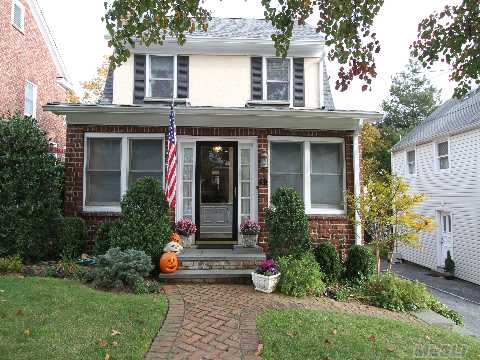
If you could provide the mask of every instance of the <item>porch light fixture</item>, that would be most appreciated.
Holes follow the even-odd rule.
[[[213,151],[216,153],[218,153],[222,151],[223,149],[221,145],[214,145],[213,147]]]
[[[266,152],[262,152],[260,155],[259,167],[262,168],[268,168],[268,153]]]

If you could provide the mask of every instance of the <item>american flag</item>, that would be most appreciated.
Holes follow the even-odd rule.
[[[167,137],[168,137],[168,160],[167,165],[166,188],[166,197],[169,204],[169,208],[173,208],[176,203],[176,136],[175,113],[173,109],[171,109],[169,117],[169,125]]]

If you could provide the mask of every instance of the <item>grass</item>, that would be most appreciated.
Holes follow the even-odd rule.
[[[257,325],[263,345],[262,358],[268,360],[307,359],[334,360],[363,359],[412,359],[421,354],[423,358],[428,357],[425,351],[436,358],[443,359],[447,358],[480,359],[480,342],[439,328],[410,324],[405,322],[376,317],[324,311],[296,309],[292,310],[270,310],[257,318]]]
[[[76,281],[49,278],[4,276],[0,278],[0,359],[53,359],[141,359],[160,327],[167,308],[166,298],[161,295],[148,295],[118,294],[99,291],[87,287]]]

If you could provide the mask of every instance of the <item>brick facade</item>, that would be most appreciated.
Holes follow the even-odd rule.
[[[83,213],[83,187],[84,145],[84,132],[129,133],[166,133],[166,127],[123,126],[74,125],[67,125],[67,148],[65,158],[65,175],[66,179],[65,200],[65,214],[84,217],[88,225],[90,241],[93,241],[95,233],[98,227],[106,218],[119,216],[118,214],[88,213]],[[354,188],[353,165],[353,131],[330,131],[308,130],[275,129],[235,128],[193,128],[177,127],[177,135],[206,136],[256,136],[258,140],[258,157],[264,152],[268,152],[268,136],[335,137],[340,137],[344,139],[345,143],[346,171],[346,187],[348,192],[353,192]],[[338,248],[345,248],[354,243],[354,227],[345,215],[320,216],[315,215],[309,217],[311,238],[316,243],[327,240],[333,241]],[[268,206],[268,186],[261,179],[268,180],[268,170],[259,168],[258,175],[259,182],[258,191],[258,220],[262,227],[262,231],[259,237],[259,241],[262,246],[266,245],[267,234],[265,230],[265,224],[263,209]]]
[[[0,2],[0,115],[12,114],[19,112],[23,114],[24,110],[24,100],[25,84],[27,80],[37,85],[37,99],[36,118],[41,128],[45,130],[48,139],[56,143],[60,149],[58,152],[62,153],[65,145],[65,134],[64,117],[43,111],[42,106],[51,101],[66,101],[66,90],[57,83],[58,72],[55,63],[29,7],[27,1],[20,0],[25,7],[25,27],[23,33],[11,24],[12,0],[5,0]]]

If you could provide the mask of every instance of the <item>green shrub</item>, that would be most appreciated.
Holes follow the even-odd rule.
[[[156,263],[163,250],[164,245],[168,242],[169,237],[171,233],[171,228],[167,214],[168,204],[165,199],[160,182],[150,177],[146,177],[139,180],[133,184],[123,198],[121,203],[122,217],[112,225],[110,231],[112,247],[118,247],[123,250],[130,249],[142,250]]]
[[[430,296],[430,298],[428,306],[431,310],[447,318],[451,319],[454,323],[458,325],[462,325],[464,324],[464,320],[461,314],[451,309],[447,306],[440,302],[432,296]]]
[[[44,133],[38,126],[34,119],[17,114],[10,117],[0,117],[0,222],[1,226],[0,237],[0,256],[18,255],[27,261],[34,261],[58,254],[52,254],[56,248],[55,239],[54,219],[60,217],[61,209],[61,192],[63,181],[60,170],[63,165],[48,153],[48,141]]]
[[[272,197],[272,203],[273,207],[265,209],[265,219],[268,232],[268,249],[270,257],[274,257],[290,255],[301,255],[310,250],[311,246],[309,235],[308,219],[305,213],[305,209],[303,201],[300,196],[293,188],[285,187],[281,187],[275,191]]]
[[[277,262],[281,273],[280,281],[278,285],[279,291],[290,296],[301,297],[308,295],[313,295],[317,296],[322,295],[325,289],[325,285],[323,281],[324,275],[321,271],[319,266],[311,252],[308,252],[301,257],[296,257],[291,255],[279,258]]]
[[[111,246],[111,230],[115,225],[115,221],[107,220],[101,224],[98,229],[96,235],[95,245],[93,251],[93,255],[101,255],[106,253]]]
[[[455,263],[451,257],[450,251],[447,251],[447,256],[445,260],[444,267],[444,268],[447,273],[454,274],[455,270]]]
[[[92,282],[94,279],[94,270],[91,269],[87,267],[79,267],[75,274],[74,273],[74,278],[82,282],[87,283]]]
[[[61,260],[57,261],[56,266],[55,264],[56,272],[56,277],[63,278],[69,278],[73,276],[78,272],[79,266],[76,261],[77,260],[67,257],[63,257]]]
[[[65,217],[62,224],[59,228],[58,241],[62,257],[74,259],[80,257],[82,253],[85,248],[87,236],[85,221],[81,218],[77,217]]]
[[[153,267],[151,263],[151,259],[145,252],[131,249],[122,252],[120,248],[110,248],[105,255],[98,256],[97,260],[97,264],[94,275],[94,285],[103,288],[118,288],[126,286],[133,287],[136,282],[148,276]]]
[[[350,281],[357,282],[371,277],[375,271],[376,266],[376,262],[375,257],[372,253],[370,249],[364,246],[357,245],[353,245],[349,250],[349,254],[347,260],[345,264],[345,277]]]
[[[318,263],[322,272],[326,275],[326,280],[330,283],[337,281],[342,273],[343,269],[343,265],[337,252],[334,245],[330,241],[325,241],[315,248],[314,252],[316,260]]]
[[[22,268],[22,259],[18,256],[8,256],[6,257],[1,257],[0,260],[0,273],[17,273],[21,272]]]
[[[159,283],[155,281],[147,280],[143,279],[139,279],[134,283],[133,287],[133,291],[134,293],[139,295],[144,294],[159,293],[161,289],[161,287]]]
[[[391,273],[387,273],[371,278],[366,284],[365,288],[366,294],[369,300],[373,305],[387,309],[402,312],[428,308],[430,299],[430,295],[426,290],[425,286],[421,283],[399,278]]]

